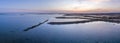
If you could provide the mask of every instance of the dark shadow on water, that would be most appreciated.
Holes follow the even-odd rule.
[[[95,19],[90,19],[92,20],[87,20],[79,21],[75,21],[63,22],[49,22],[48,24],[54,25],[58,25],[71,24],[75,24],[82,23],[86,23],[98,21],[101,21],[113,23],[120,23],[120,20],[107,20]]]
[[[23,30],[26,31],[27,31],[35,28],[43,24],[49,20],[45,20],[45,21],[41,23],[41,22],[37,24],[32,26],[25,29]]]
[[[75,21],[63,22],[50,22],[47,24],[56,25],[60,25],[69,24],[73,24],[84,23],[92,22],[92,20],[86,20],[82,21]]]
[[[74,14],[70,14],[71,16],[56,17],[56,19],[86,19],[86,20],[82,20],[82,21],[67,21],[67,22],[50,22],[48,24],[51,24],[51,25],[78,24],[78,23],[88,23],[88,22],[95,22],[95,21],[104,21],[104,22],[110,22],[110,23],[120,23],[120,15],[119,14],[112,15],[112,14],[110,15],[109,14],[104,14],[104,15],[101,14],[101,15],[99,14],[99,15],[96,14],[96,15],[95,14],[94,15],[79,15],[79,16],[77,16],[78,14],[76,16]],[[72,15],[74,15],[73,17]],[[68,15],[68,14],[67,14]],[[72,16],[72,17],[71,16]]]

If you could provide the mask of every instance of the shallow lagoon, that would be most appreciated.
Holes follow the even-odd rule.
[[[62,19],[64,20],[60,19],[60,20],[54,18],[57,17],[64,15],[62,14],[39,14],[41,15],[35,14],[23,14],[25,15],[17,14],[1,14],[0,17],[0,43],[120,43],[120,24],[118,23],[114,23],[101,21],[97,21],[85,23],[70,24],[60,25],[54,25],[48,24],[48,22],[55,21],[62,21],[60,22],[67,21],[71,21],[82,20],[84,19]],[[42,22],[46,20],[48,19],[49,20],[45,23],[28,31],[23,31],[27,28],[37,24],[40,22]]]

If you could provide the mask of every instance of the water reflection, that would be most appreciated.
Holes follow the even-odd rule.
[[[66,17],[73,17],[71,18],[57,18],[57,19],[53,17],[59,17],[64,15],[43,15],[45,14],[39,15],[34,14],[32,15],[28,15],[24,14],[26,15],[0,15],[0,20],[1,18],[0,25],[1,23],[0,28],[0,43],[120,43],[120,24],[115,24],[118,23],[119,23],[119,17],[118,19],[107,17],[107,18],[100,16],[96,15],[92,16],[94,15],[74,16],[63,16]],[[64,25],[61,23],[63,25],[53,25],[45,24],[48,23],[53,22],[53,18],[54,19],[56,23],[56,21],[61,22],[71,22],[75,24],[70,25],[72,23],[66,23],[69,24],[69,25]],[[74,17],[81,17],[76,19],[77,18],[71,19]],[[80,20],[82,19],[80,18],[88,18],[86,19]],[[78,24],[77,25],[76,21],[79,23],[81,23],[81,24]],[[22,31],[25,30],[28,32],[26,32]],[[94,21],[99,21],[97,22],[92,22]],[[110,22],[115,22],[113,23],[108,23]],[[49,18],[49,20],[45,20],[47,19]],[[45,21],[47,22],[44,23],[44,21]],[[28,30],[32,30],[32,31],[30,31]],[[115,15],[111,16],[112,17]],[[84,23],[86,24],[82,24],[83,23]],[[35,29],[33,30],[31,29]],[[62,21],[59,21],[60,20]],[[106,22],[103,22],[104,21]],[[88,23],[89,22],[91,23]],[[36,24],[37,23],[39,24]],[[41,24],[42,23],[44,24]],[[34,24],[36,25],[33,25]],[[29,27],[30,26],[32,27]],[[26,28],[27,27],[29,28]]]

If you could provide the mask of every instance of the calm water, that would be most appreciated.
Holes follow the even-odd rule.
[[[59,20],[54,18],[58,16],[62,16],[62,14],[43,14],[39,15],[35,14],[27,14],[23,15],[17,14],[1,14],[0,17],[0,43],[120,43],[120,24],[118,23],[112,23],[100,21],[91,22],[85,23],[73,24],[57,25],[52,25],[48,24],[48,22],[55,21],[59,21],[63,22],[66,21],[70,21],[83,20],[85,19],[59,19]],[[40,22],[42,22],[46,20],[48,19],[49,20],[45,23],[41,25],[29,30],[30,31],[23,31],[27,28],[37,24]]]

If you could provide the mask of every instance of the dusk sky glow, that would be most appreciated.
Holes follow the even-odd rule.
[[[120,0],[0,0],[0,10],[1,8],[0,12],[10,11],[14,10],[12,11],[39,11],[37,12],[42,11],[70,11],[74,12],[72,11],[77,12],[120,12],[120,8],[119,10],[120,6]]]

